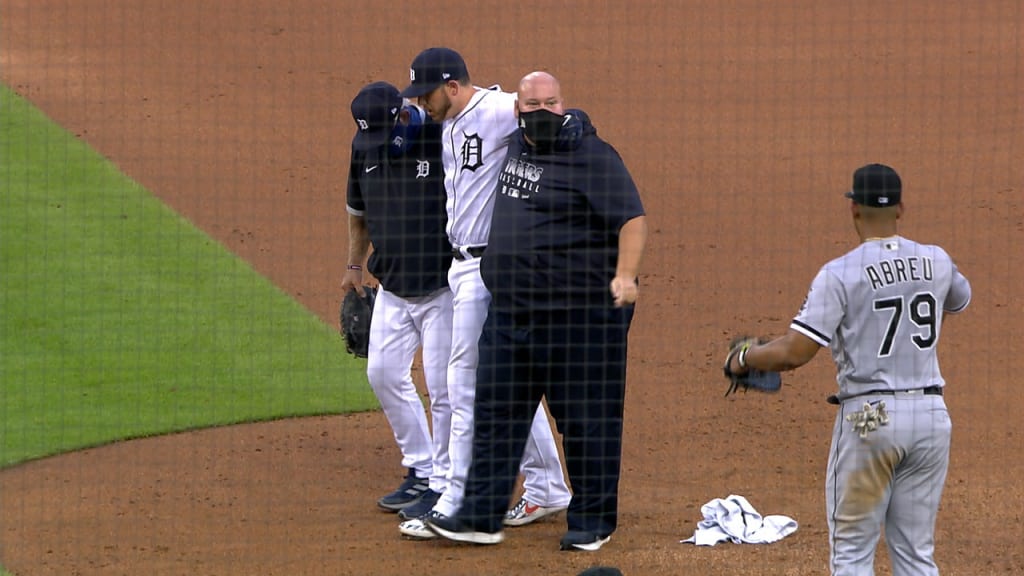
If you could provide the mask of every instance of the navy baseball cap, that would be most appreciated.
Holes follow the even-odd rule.
[[[881,164],[869,164],[859,168],[854,172],[852,189],[845,194],[846,197],[852,199],[855,203],[872,207],[891,207],[901,203],[901,180],[894,168]]]
[[[410,68],[410,85],[402,91],[401,96],[412,99],[422,96],[451,80],[458,80],[468,77],[468,72],[465,62],[459,53],[451,49],[443,47],[434,47],[425,50],[415,57]]]
[[[388,140],[404,102],[396,87],[386,82],[374,82],[363,87],[352,101],[351,108],[352,115],[357,125],[357,133],[353,140],[353,147],[359,151],[365,151],[385,144]]]

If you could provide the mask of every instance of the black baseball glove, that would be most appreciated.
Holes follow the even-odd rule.
[[[376,296],[376,289],[368,286],[361,286],[347,292],[342,302],[340,313],[340,330],[346,344],[346,351],[359,358],[367,358],[368,350],[371,319]]]
[[[745,336],[733,339],[730,343],[729,351],[723,369],[725,377],[729,380],[730,384],[726,391],[725,396],[735,393],[741,388],[745,392],[751,388],[757,391],[771,393],[779,391],[782,385],[780,373],[764,371],[749,367],[747,372],[742,374],[733,373],[730,369],[731,359],[740,354],[741,360],[752,345],[765,343],[767,341]]]

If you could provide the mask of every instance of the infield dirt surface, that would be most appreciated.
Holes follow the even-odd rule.
[[[344,184],[353,125],[347,106],[360,86],[375,79],[405,85],[408,65],[421,48],[447,44],[464,54],[475,83],[513,89],[525,72],[546,68],[561,79],[567,105],[587,110],[601,134],[621,152],[641,191],[652,227],[631,345],[619,530],[598,554],[558,553],[565,517],[508,531],[503,545],[480,548],[400,539],[396,517],[377,511],[373,501],[400,481],[399,454],[382,413],[277,421],[120,443],[20,465],[0,472],[0,563],[19,576],[114,574],[249,575],[574,574],[591,565],[616,565],[627,575],[827,574],[828,550],[823,481],[834,409],[824,401],[834,388],[834,369],[826,351],[801,370],[786,374],[781,395],[724,397],[720,366],[727,338],[741,331],[775,336],[786,329],[818,267],[857,242],[842,193],[855,167],[874,160],[894,165],[903,175],[907,208],[901,234],[945,246],[974,284],[970,310],[947,323],[940,352],[954,428],[951,466],[937,526],[937,559],[944,574],[1019,574],[1024,571],[1021,416],[1024,406],[1017,369],[1022,348],[1024,244],[1021,33],[1024,11],[1014,0],[960,3],[923,0],[777,3],[705,0],[650,3],[453,2],[434,4],[312,1],[176,2],[6,0],[0,5],[1,79],[333,326],[347,245]],[[763,514],[786,514],[801,523],[798,532],[772,545],[687,546],[705,501],[742,494]],[[890,573],[882,544],[878,573]]]

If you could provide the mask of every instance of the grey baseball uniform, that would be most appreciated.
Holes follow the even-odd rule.
[[[826,504],[831,540],[831,567],[833,574],[871,574],[880,525],[884,524],[895,576],[939,573],[933,559],[935,521],[948,467],[951,424],[942,393],[945,382],[938,367],[937,348],[944,314],[964,311],[971,298],[971,286],[942,248],[894,236],[868,239],[857,248],[823,266],[815,278],[806,299],[790,327],[830,350],[837,367],[838,393],[829,400],[841,406],[835,421],[826,482]]]

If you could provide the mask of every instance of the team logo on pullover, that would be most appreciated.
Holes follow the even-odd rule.
[[[500,176],[501,194],[514,198],[528,199],[532,194],[539,193],[540,189],[539,182],[544,169],[532,164],[513,157],[508,159],[505,167]]]
[[[418,179],[425,178],[430,175],[430,162],[426,160],[421,160],[417,159],[417,172],[415,177]]]

